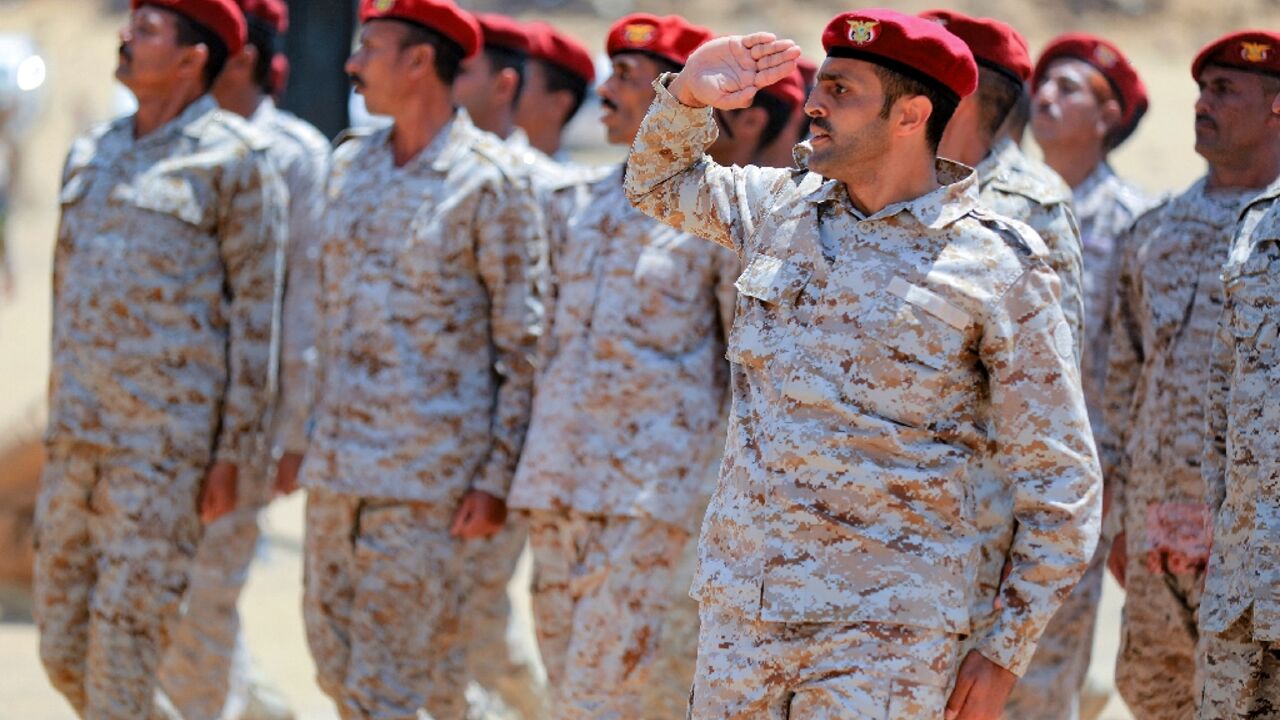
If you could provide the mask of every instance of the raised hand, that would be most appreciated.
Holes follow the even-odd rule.
[[[758,90],[779,81],[794,71],[802,50],[792,41],[778,38],[773,34],[761,32],[743,36],[728,36],[709,41],[694,52],[669,88],[673,95],[684,104],[693,107],[709,106],[723,110],[737,109],[749,106]]]

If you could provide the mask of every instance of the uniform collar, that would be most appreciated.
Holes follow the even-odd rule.
[[[457,108],[453,117],[440,131],[415,162],[429,163],[431,168],[438,172],[448,172],[465,154],[472,146],[475,139],[479,132],[464,109]]]
[[[205,125],[214,114],[220,112],[218,105],[211,95],[206,93],[198,98],[181,111],[177,116],[144,137],[137,139],[134,145],[142,147],[166,143],[180,133],[193,138],[199,138],[202,134]],[[131,138],[134,130],[134,122],[128,122],[127,126]]]
[[[931,192],[912,200],[890,204],[871,216],[865,216],[853,206],[844,183],[833,179],[828,179],[815,190],[806,196],[805,200],[814,204],[833,202],[842,204],[855,217],[865,220],[881,220],[906,211],[921,224],[935,230],[948,226],[973,210],[978,204],[977,174],[972,168],[950,160],[938,158],[935,163],[940,187]]]
[[[278,111],[273,99],[269,96],[264,96],[248,121],[253,125],[258,126],[268,123],[274,118]]]
[[[1021,151],[1011,138],[1004,137],[996,141],[987,155],[975,168],[979,185],[985,185],[999,177],[1006,169],[1015,165]]]

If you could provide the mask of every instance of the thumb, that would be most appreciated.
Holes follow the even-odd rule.
[[[471,505],[465,498],[455,514],[453,523],[450,530],[450,534],[456,537],[461,537],[463,530],[470,522],[470,518],[472,514]]]
[[[968,655],[965,660],[961,664],[954,689],[948,699],[945,710],[945,720],[956,720],[964,708],[975,681],[966,670],[968,666]]]

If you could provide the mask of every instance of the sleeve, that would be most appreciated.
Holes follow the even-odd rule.
[[[1107,369],[1102,391],[1104,424],[1108,429],[1099,442],[1099,453],[1111,505],[1105,520],[1103,536],[1108,542],[1124,531],[1127,504],[1126,493],[1130,461],[1126,450],[1132,430],[1131,424],[1138,414],[1143,399],[1138,388],[1145,355],[1141,325],[1135,310],[1141,306],[1140,276],[1137,257],[1140,243],[1136,237],[1125,237],[1110,311],[1111,338],[1107,354]]]
[[[1230,380],[1234,371],[1233,339],[1229,331],[1232,308],[1232,302],[1229,298],[1220,316],[1211,351],[1205,411],[1206,417],[1206,430],[1202,461],[1202,475],[1205,486],[1205,497],[1211,514],[1216,515],[1225,499],[1226,493],[1226,442],[1228,427],[1228,403],[1230,388]]]
[[[318,308],[320,299],[318,262],[323,233],[320,221],[324,206],[324,189],[328,168],[328,153],[317,153],[302,156],[289,179],[289,239],[286,257],[286,275],[281,327],[282,335],[280,383],[280,397],[273,421],[273,442],[282,452],[305,453],[308,421],[314,404]]]
[[[726,167],[716,164],[704,152],[716,138],[718,131],[710,108],[691,108],[680,103],[667,88],[674,74],[666,73],[654,82],[656,97],[638,132],[628,157],[624,189],[629,200],[640,211],[667,225],[734,250],[741,256],[770,198],[789,180],[791,173],[783,169]]]
[[[536,247],[541,232],[534,198],[527,188],[506,184],[485,192],[475,221],[476,253],[480,278],[489,296],[490,329],[494,354],[493,368],[497,382],[490,423],[491,446],[489,455],[472,482],[472,488],[500,498],[506,498],[519,459],[530,418],[535,358],[538,348],[543,309],[537,294],[531,249]]]
[[[979,351],[989,378],[995,462],[1013,489],[1013,510],[1017,526],[1009,552],[1011,572],[1001,588],[1003,608],[990,631],[976,647],[983,655],[1020,676],[1026,671],[1044,628],[1085,571],[1098,541],[1101,505],[1101,478],[1092,441],[1070,332],[1057,301],[1059,279],[1044,265],[1036,262],[998,300],[989,315]]]
[[[1049,247],[1048,263],[1060,279],[1061,285],[1060,307],[1073,335],[1077,360],[1081,359],[1085,324],[1083,248],[1079,227],[1073,212],[1067,203],[1058,203],[1048,206],[1040,206],[1043,216],[1040,223],[1031,224]]]
[[[275,364],[278,351],[280,298],[287,227],[287,196],[283,182],[264,154],[254,152],[239,165],[218,229],[230,309],[227,355],[228,377],[222,408],[222,420],[214,454],[215,460],[234,463],[243,469],[264,461],[267,416],[275,394]]]

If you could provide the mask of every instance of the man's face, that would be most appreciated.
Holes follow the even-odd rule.
[[[1200,92],[1195,108],[1195,151],[1211,163],[1225,163],[1238,166],[1247,165],[1248,158],[1254,155],[1256,150],[1274,142],[1280,124],[1270,109],[1274,100],[1275,80],[1258,74],[1210,65],[1204,68],[1197,79]]]
[[[553,94],[548,91],[546,66],[541,61],[531,59],[525,63],[524,84],[517,102],[515,117],[515,124],[525,129],[538,128],[553,123],[558,125],[560,117],[550,117],[555,113],[549,113],[548,108],[554,107]]]
[[[873,65],[864,61],[845,58],[828,58],[819,70],[816,84],[805,105],[805,111],[810,119],[812,153],[808,160],[809,168],[826,177],[843,178],[855,167],[871,168],[877,166],[889,152],[889,120],[880,116],[884,100],[883,87]]]
[[[1032,105],[1031,129],[1037,141],[1042,145],[1078,147],[1101,142],[1110,128],[1103,116],[1103,105],[1099,99],[1098,89],[1108,92],[1106,80],[1099,71],[1083,61],[1072,59],[1062,59],[1051,64],[1035,90]],[[1112,112],[1119,113],[1118,102]]]
[[[114,76],[135,94],[152,88],[166,87],[172,83],[183,52],[191,49],[179,45],[177,41],[177,16],[170,11],[144,4],[133,12],[119,34],[121,42],[118,53],[118,63]]]
[[[494,72],[494,66],[486,52],[480,52],[462,62],[459,74],[453,86],[453,104],[464,107],[474,119],[491,117],[495,113],[499,93],[497,88],[498,74]]]
[[[404,90],[409,82],[405,72],[410,48],[401,47],[408,31],[395,20],[371,20],[362,26],[359,37],[359,45],[345,64],[345,70],[351,79],[356,92],[364,96],[366,107],[372,115],[392,115]]]
[[[632,143],[655,96],[651,83],[665,70],[658,62],[648,56],[636,53],[623,53],[612,57],[612,75],[597,88],[603,111],[601,119],[605,127],[608,143],[628,146]]]

